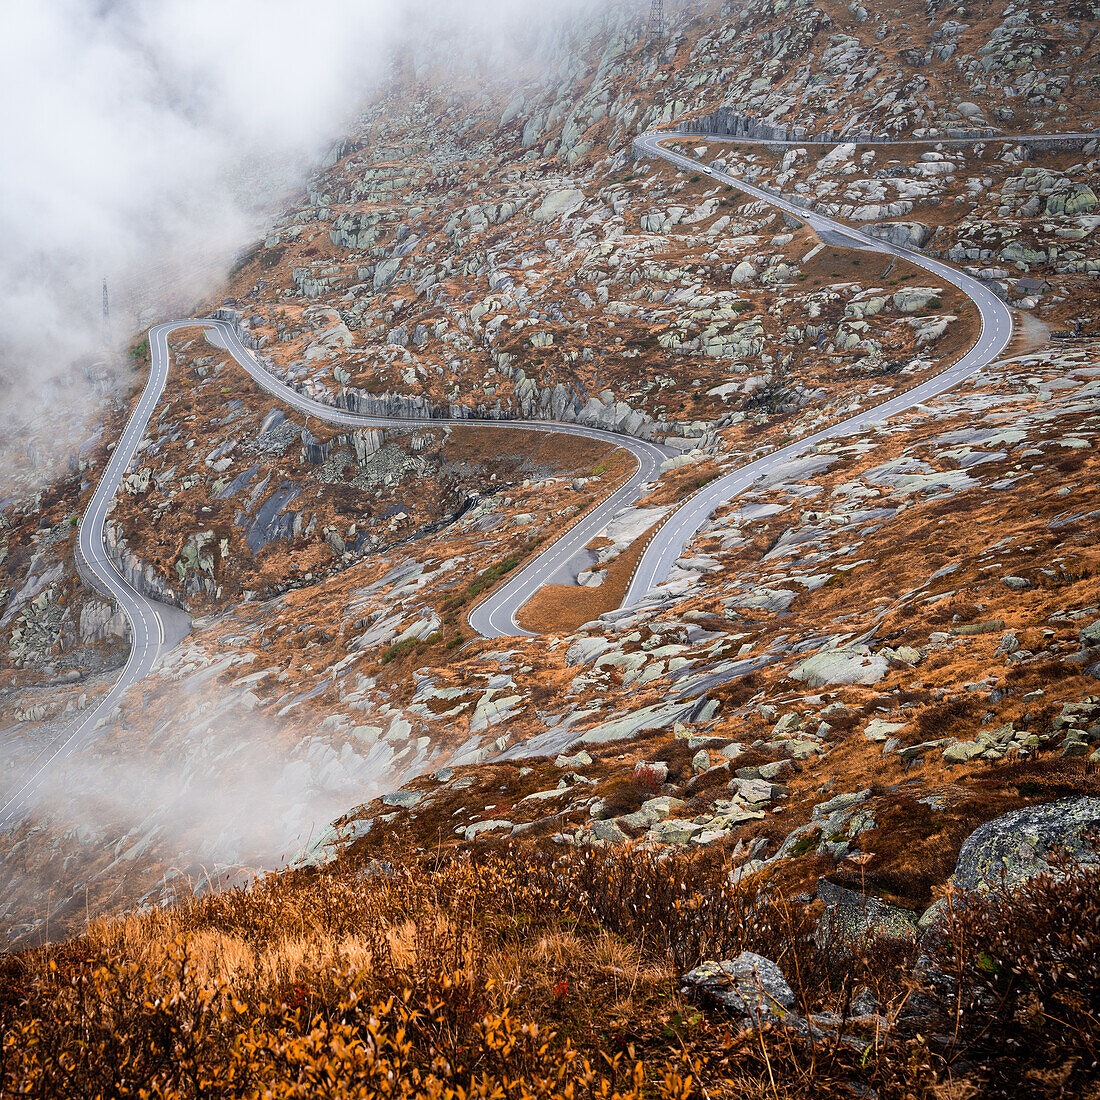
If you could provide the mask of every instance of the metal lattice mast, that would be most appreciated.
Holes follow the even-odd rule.
[[[648,36],[651,40],[663,37],[664,33],[664,11],[663,0],[651,0],[648,28]]]
[[[104,277],[102,288],[102,300],[103,330],[105,339],[109,339],[110,335],[110,326],[109,303],[107,281]]]

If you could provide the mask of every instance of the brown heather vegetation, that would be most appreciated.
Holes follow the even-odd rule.
[[[745,891],[732,886],[722,860],[592,851],[566,853],[505,849],[472,861],[349,864],[270,877],[253,887],[92,924],[77,941],[5,957],[0,965],[0,1095],[50,1098],[159,1097],[641,1098],[855,1096],[948,1098],[982,1095],[1095,1096],[1100,1029],[1100,875],[1067,868],[1033,883],[1025,893],[980,901],[957,898],[914,978],[915,948],[849,952],[815,937],[815,907],[806,900],[785,900],[775,881]],[[795,1015],[828,1012],[811,1042],[785,1026],[740,1034],[720,1010],[682,1001],[676,976],[702,959],[728,957],[749,948],[778,961],[796,994]],[[861,985],[876,997],[879,1015],[856,1018],[851,1003]]]

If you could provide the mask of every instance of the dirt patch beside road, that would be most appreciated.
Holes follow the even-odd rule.
[[[639,536],[620,554],[608,564],[603,583],[595,588],[572,585],[548,585],[539,590],[517,613],[517,622],[523,629],[542,634],[567,633],[575,631],[579,626],[596,618],[602,613],[613,610],[621,604],[635,567],[654,529],[655,525]]]

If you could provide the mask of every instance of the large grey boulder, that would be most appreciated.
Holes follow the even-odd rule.
[[[1100,866],[1100,856],[1085,838],[1090,834],[1100,834],[1100,798],[1078,797],[1011,811],[986,823],[973,832],[963,844],[952,880],[955,886],[965,891],[986,892],[1004,886],[1016,886],[1050,869],[1050,860],[1057,852],[1066,853],[1083,865]]]
[[[380,800],[383,805],[391,807],[409,809],[416,807],[425,797],[425,792],[416,790],[399,790],[382,795]]]
[[[747,261],[741,261],[735,268],[732,274],[731,278],[734,285],[744,284],[756,279],[758,275],[758,271],[752,264]]]
[[[612,844],[625,843],[629,837],[615,821],[603,820],[595,820],[591,822],[590,831],[593,838],[598,841],[604,841]]]
[[[608,720],[593,727],[577,739],[579,744],[586,745],[597,745],[629,738],[642,731],[660,728],[679,722],[686,723],[707,721],[718,709],[718,702],[704,697],[688,701],[658,704]]]
[[[794,1004],[795,995],[777,964],[752,952],[744,951],[734,960],[705,962],[683,976],[683,993],[697,995],[722,1005],[741,1018],[742,1025],[747,1028],[782,1020]]]
[[[1100,646],[1100,619],[1079,630],[1079,635],[1082,646],[1086,648]]]
[[[883,940],[917,942],[917,914],[888,904],[875,897],[865,895],[822,879],[818,884],[817,897],[825,903],[825,909],[817,930],[818,941],[843,950],[864,946],[874,941]]]
[[[863,226],[864,232],[879,239],[905,248],[920,249],[931,239],[934,231],[924,223],[910,221],[908,222],[889,222],[870,224]]]
[[[818,687],[830,684],[875,684],[885,676],[889,670],[888,661],[880,654],[871,655],[866,649],[836,650],[822,651],[800,662],[790,673],[792,679],[803,682],[809,687]]]
[[[902,288],[893,295],[892,299],[894,306],[899,312],[907,314],[918,312],[939,305],[939,292],[937,288],[913,286]]]
[[[540,206],[532,215],[532,220],[539,222],[548,222],[561,216],[573,213],[584,201],[584,193],[578,189],[564,189],[551,192],[545,195]]]
[[[471,841],[482,834],[499,830],[510,830],[514,827],[513,822],[505,820],[495,819],[493,820],[484,820],[475,822],[465,827],[463,836],[466,841]]]

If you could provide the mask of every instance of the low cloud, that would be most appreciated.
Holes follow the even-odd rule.
[[[101,282],[109,281],[115,339],[122,340],[141,324],[196,301],[220,281],[233,254],[257,235],[274,202],[296,184],[345,126],[388,64],[396,46],[437,53],[454,73],[476,54],[492,77],[506,76],[512,64],[529,76],[539,27],[566,23],[579,9],[600,7],[604,0],[566,0],[552,7],[533,0],[157,0],[7,0],[0,8],[0,39],[7,49],[0,71],[0,146],[5,152],[0,174],[0,273],[7,299],[0,315],[0,384],[7,383],[6,405],[15,405],[10,387],[68,374],[75,359],[102,351]]]
[[[258,232],[268,203],[291,187],[338,133],[378,72],[399,22],[390,5],[360,0],[159,0],[155,5],[126,0],[10,0],[0,7],[0,39],[6,43],[5,63],[0,69],[0,142],[5,158],[0,173],[0,273],[7,299],[0,317],[0,363],[9,384],[32,377],[36,383],[69,370],[74,358],[98,351],[101,338],[100,282],[108,278],[116,335],[124,338],[142,315],[193,300],[218,282],[232,254]]]
[[[90,750],[62,760],[45,772],[24,817],[0,836],[0,948],[41,940],[48,911],[55,932],[74,932],[85,918],[161,897],[162,889],[237,885],[298,860],[328,835],[329,824],[352,808],[399,784],[407,770],[395,761],[392,744],[355,737],[307,735],[291,746],[275,725],[236,707],[216,708],[217,718],[198,717],[211,709],[190,690],[167,685],[164,717],[151,734],[107,733]],[[22,744],[17,752],[7,743],[0,757],[0,769],[21,772],[40,745]]]

